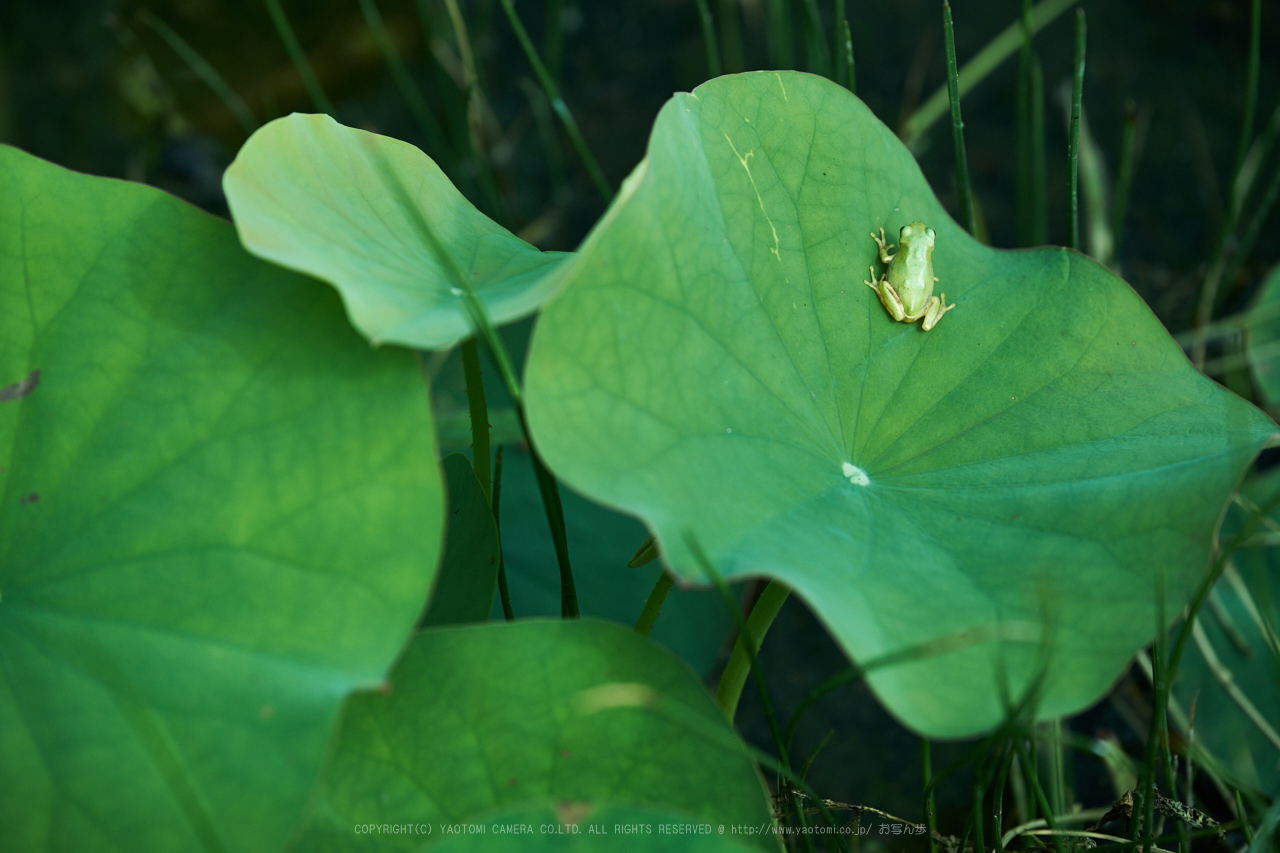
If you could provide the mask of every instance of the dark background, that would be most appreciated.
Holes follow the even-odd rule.
[[[10,0],[0,6],[0,140],[76,170],[151,182],[212,210],[223,211],[218,176],[246,136],[231,114],[138,14],[147,9],[181,35],[227,79],[261,121],[294,111],[314,111],[260,0]],[[1248,0],[1084,0],[1089,19],[1084,105],[1094,134],[1114,174],[1127,98],[1149,118],[1119,255],[1122,272],[1172,331],[1187,327],[1204,265],[1213,245],[1239,132],[1248,38]],[[703,45],[693,0],[520,0],[516,7],[539,48],[546,48],[548,11],[560,7],[562,93],[614,187],[642,157],[651,121],[673,91],[688,91],[707,78]],[[500,128],[492,144],[505,209],[486,210],[516,232],[553,210],[530,234],[542,248],[573,249],[605,207],[562,133],[556,131],[565,180],[552,175],[528,93],[533,75],[496,0],[460,0],[475,42],[482,82]],[[442,163],[450,159],[426,145],[376,49],[355,0],[286,0],[285,9],[343,122],[419,143]],[[857,65],[858,94],[891,127],[945,81],[940,5],[936,0],[849,0],[847,5]],[[975,190],[995,246],[1015,246],[1013,132],[1016,58],[1009,60],[964,101],[967,149]],[[1046,85],[1050,242],[1066,241],[1066,133],[1054,89],[1070,75],[1074,24],[1068,12],[1035,37]],[[441,0],[379,0],[378,8],[436,116],[458,115],[461,97],[432,55],[418,6],[434,10],[434,35],[453,43]],[[958,0],[954,6],[957,52],[962,63],[1017,16],[1018,0]],[[1258,127],[1269,118],[1278,88],[1275,49],[1280,42],[1280,3],[1264,1]],[[944,201],[954,208],[950,130],[945,120],[935,124],[919,154],[925,173]],[[741,0],[747,69],[770,68],[765,30],[769,0]],[[1275,255],[1277,225],[1267,226],[1252,261],[1230,285],[1229,309],[1240,306]],[[799,0],[792,0],[796,67],[805,68]],[[817,0],[830,34],[833,0]],[[459,183],[485,209],[476,188],[461,177]]]

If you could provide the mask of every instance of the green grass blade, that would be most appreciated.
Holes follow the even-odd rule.
[[[480,84],[468,29],[457,0],[445,0],[445,7],[454,33],[462,63],[466,104],[466,136],[471,154],[476,164],[479,182],[492,212],[506,215],[506,205],[498,188],[491,163],[484,147],[484,124],[487,107]]]
[[[1260,57],[1261,13],[1261,0],[1251,0],[1250,40],[1243,109],[1242,109],[1240,133],[1232,173],[1232,186],[1235,187],[1235,178],[1240,174],[1249,146],[1252,141],[1257,101]],[[1236,192],[1229,201],[1232,210],[1227,219],[1234,219],[1234,214],[1238,214],[1243,199]]]
[[[1150,851],[1155,834],[1154,811],[1155,778],[1161,745],[1163,696],[1167,695],[1166,684],[1172,671],[1164,666],[1162,650],[1164,641],[1162,625],[1152,645],[1151,657],[1153,676],[1153,706],[1149,730],[1146,741],[1140,779],[1142,793],[1143,809],[1139,810],[1135,807],[1134,813],[1142,815],[1142,828],[1143,850]]]
[[[923,784],[923,801],[922,805],[924,820],[927,849],[928,853],[935,853],[936,847],[933,837],[936,828],[933,777],[930,741],[926,738],[921,738],[921,760]]]
[[[739,0],[719,0],[720,42],[723,48],[723,59],[725,73],[734,73],[746,70],[745,53],[741,29],[741,19],[739,13]]]
[[[1202,330],[1212,319],[1217,303],[1222,281],[1231,281],[1225,275],[1227,266],[1226,251],[1229,236],[1237,224],[1244,202],[1240,178],[1252,136],[1256,106],[1260,44],[1260,0],[1252,0],[1250,44],[1240,135],[1233,167],[1226,213],[1223,217],[1209,268],[1201,288],[1194,326]],[[1192,361],[1199,369],[1205,362],[1205,340],[1202,336],[1197,338],[1193,348]]]
[[[559,80],[561,75],[563,56],[563,30],[562,21],[565,9],[564,0],[548,0],[545,7],[545,19],[543,52],[546,58],[547,69],[552,79]]]
[[[1259,172],[1268,157],[1280,131],[1280,103],[1278,103],[1262,130],[1252,142],[1234,179],[1232,186],[1233,199],[1238,202],[1239,214],[1243,217],[1243,206],[1253,188]]]
[[[1228,541],[1220,546],[1218,555],[1211,564],[1190,602],[1166,666],[1162,666],[1157,645],[1153,647],[1152,678],[1155,707],[1152,724],[1153,735],[1158,732],[1159,719],[1164,717],[1164,709],[1169,706],[1172,676],[1177,671],[1186,646],[1194,631],[1196,620],[1210,590],[1224,571],[1228,558],[1240,544],[1253,535],[1254,529],[1280,505],[1280,494],[1250,514]],[[1154,745],[1149,738],[1144,759],[1144,772],[1146,776],[1146,845],[1148,849],[1153,830],[1153,798],[1151,794],[1154,776]]]
[[[719,48],[716,37],[714,22],[711,11],[706,0],[696,0],[696,7],[702,32],[707,59],[709,79],[718,77],[723,74]]]
[[[796,707],[788,721],[784,736],[785,747],[789,751],[799,722],[805,712],[820,699],[828,693],[844,685],[860,680],[866,675],[862,668],[853,666],[838,673],[827,679],[807,694]]]
[[[1008,26],[962,67],[959,71],[959,94],[961,98],[989,75],[1019,48],[1023,38],[1021,18]],[[913,145],[917,139],[947,112],[949,100],[948,88],[944,85],[934,92],[925,103],[904,122],[900,136],[908,146]],[[1029,21],[1032,34],[1038,32],[1080,0],[1043,0],[1030,11]]]
[[[819,74],[823,76],[833,76],[831,69],[831,59],[821,28],[821,16],[818,9],[816,0],[801,0],[801,6],[806,26],[806,57],[808,69],[811,73]]]
[[[846,50],[844,40],[844,26],[847,22],[845,6],[845,0],[835,0],[834,5],[832,49],[833,73],[833,81],[848,87],[849,76],[842,74]]]
[[[1125,106],[1126,112],[1116,179],[1112,195],[1111,218],[1114,252],[1118,255],[1123,234],[1129,194],[1132,182],[1133,168],[1136,156],[1136,142],[1138,118],[1136,106],[1130,99]]]
[[[1015,741],[1023,776],[1031,787],[1035,801],[1038,805],[1043,815],[1044,820],[1049,829],[1055,832],[1059,829],[1056,818],[1039,779],[1038,767],[1036,762],[1020,739]],[[1063,853],[1063,846],[1061,837],[1055,834],[1053,837],[1056,853]]]
[[[765,0],[768,25],[767,34],[767,45],[770,68],[774,70],[784,70],[795,69],[792,22],[791,0]]]
[[[460,350],[464,371],[465,387],[468,400],[471,425],[473,460],[473,470],[487,499],[492,507],[492,496],[490,466],[490,438],[486,399],[476,340],[472,336],[461,343]]]
[[[1051,806],[1055,815],[1066,813],[1068,798],[1066,788],[1061,723],[1060,719],[1054,719],[1045,724],[1048,735],[1047,754],[1049,769],[1049,797]]]
[[[1038,55],[1033,52],[1031,80],[1032,162],[1033,224],[1032,245],[1044,245],[1048,243],[1048,196],[1045,127],[1044,89],[1043,74]]]
[[[1273,836],[1280,824],[1280,799],[1277,799],[1266,812],[1260,824],[1248,849],[1247,853],[1265,853],[1272,848]]]
[[[499,548],[498,585],[499,595],[505,620],[509,622],[515,618],[511,602],[509,589],[501,547],[500,501],[503,465],[503,445],[499,444],[496,450],[493,473],[492,509],[499,536]]]
[[[518,411],[522,429],[530,446],[530,457],[548,521],[560,572],[561,588],[562,618],[579,618],[579,606],[568,551],[565,518],[557,481],[547,468],[531,442],[522,406]]]
[[[777,759],[782,772],[791,777],[791,769],[789,757],[766,686],[758,658],[756,636],[763,640],[763,630],[758,635],[752,631],[749,620],[744,620],[739,607],[727,585],[691,532],[686,532],[686,545],[704,573],[713,583],[730,612],[739,633],[739,640],[746,638],[746,642],[741,644],[745,651],[777,753]],[[803,811],[793,796],[789,796],[790,805],[804,824]],[[775,591],[771,597],[769,607],[780,596],[782,591],[787,589],[779,584],[780,589]],[[733,702],[733,709],[727,712],[726,717],[732,722],[737,703],[736,697]],[[772,621],[772,616],[766,621],[760,618],[761,626],[765,630]],[[718,689],[717,702],[724,712],[725,706]],[[777,601],[777,609],[781,607],[781,601]],[[754,618],[756,609],[751,614]]]
[[[980,774],[975,770],[973,776],[971,817],[970,817],[976,851],[986,852],[983,826],[985,817],[983,809],[984,796],[983,781]]]
[[[567,192],[563,151],[559,137],[555,130],[555,123],[545,94],[529,77],[522,77],[517,83],[528,99],[531,111],[534,117],[546,165],[549,184],[551,188],[553,197],[563,189]]]
[[[801,780],[805,779],[813,761],[824,746],[829,742],[835,732],[833,728],[828,732],[813,749],[802,765],[798,775]]]
[[[963,135],[963,122],[961,117],[960,98],[951,9],[949,0],[944,0],[943,5],[944,30],[948,84],[955,163],[955,172],[962,219],[969,234],[976,234],[977,230]]]
[[[144,9],[139,14],[139,19],[159,35],[190,69],[222,102],[239,124],[246,135],[250,134],[258,127],[258,121],[247,104],[209,63],[175,31],[149,11]]]
[[[1080,232],[1078,186],[1079,182],[1078,167],[1080,136],[1082,90],[1084,75],[1086,34],[1086,23],[1084,10],[1077,8],[1074,69],[1071,102],[1068,155],[1069,179],[1069,248],[1080,250]]]
[[[606,203],[612,199],[613,191],[580,132],[575,119],[560,95],[558,87],[540,58],[510,0],[500,0],[503,9],[554,111],[560,118],[565,130],[597,189]]]
[[[840,34],[843,45],[843,62],[845,69],[845,84],[850,92],[856,94],[856,79],[854,55],[850,27],[847,19],[841,19],[840,26]]]
[[[859,680],[869,673],[878,669],[918,660],[954,651],[981,642],[1001,638],[999,626],[981,629],[963,629],[868,661],[863,665],[854,665],[829,678],[803,698],[789,720],[784,740],[789,750],[794,732],[803,713],[827,693],[845,684]],[[1010,720],[1015,720],[1036,700],[1034,687],[1010,713]],[[952,769],[958,769],[961,762],[957,762]],[[952,771],[944,771],[944,775]]]
[[[1031,0],[1022,0],[1021,31],[1022,41],[1019,53],[1015,95],[1015,202],[1018,245],[1024,247],[1033,245],[1033,202],[1034,194],[1032,184],[1034,178],[1032,166],[1032,66],[1030,16]]]
[[[1247,260],[1270,213],[1280,195],[1280,166],[1278,166],[1260,200],[1257,208],[1250,220],[1248,226],[1238,242],[1231,264],[1227,269],[1224,279],[1229,281],[1234,279],[1235,274],[1243,263]]]
[[[1079,189],[1083,202],[1081,213],[1083,219],[1082,238],[1084,251],[1105,266],[1113,266],[1114,240],[1111,224],[1110,182],[1108,178],[1105,159],[1091,132],[1087,114],[1082,107],[1080,112],[1078,145],[1077,149]]]
[[[755,747],[744,743],[722,727],[713,725],[704,717],[690,712],[683,706],[673,702],[662,702],[656,706],[655,710],[722,745],[743,750],[763,768],[777,774],[780,779],[788,783],[794,792],[800,792],[815,804],[813,810],[821,814],[827,825],[833,829],[839,825],[821,796],[800,777],[785,767],[773,757]],[[849,849],[841,832],[832,835],[837,849],[843,853]],[[860,811],[869,811],[888,816],[879,810],[860,807]]]
[[[1003,831],[1004,815],[1004,792],[1009,776],[1010,768],[1015,755],[1015,751],[1010,744],[1005,749],[1005,756],[1002,762],[996,784],[992,792],[992,824],[994,848],[997,853],[1004,853]]]
[[[333,105],[320,83],[304,54],[279,0],[264,0],[274,25],[297,72],[316,110],[331,115],[336,113]]]
[[[1193,639],[1212,676],[1245,716],[1276,750],[1280,752],[1280,734],[1269,722],[1235,680],[1229,667],[1222,663],[1199,622],[1193,626]]]
[[[1239,789],[1235,789],[1234,794],[1236,812],[1247,847],[1251,848],[1254,843],[1254,836],[1252,828],[1249,824],[1246,810]]]

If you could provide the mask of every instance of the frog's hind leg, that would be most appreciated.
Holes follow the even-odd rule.
[[[940,320],[945,313],[955,307],[955,304],[947,305],[945,301],[945,294],[940,294],[940,297],[932,297],[929,301],[927,308],[924,314],[924,321],[922,325],[922,331],[930,331]]]
[[[907,315],[901,299],[894,288],[886,281],[882,281],[877,291],[880,300],[883,306],[888,312],[893,320],[901,322],[911,322]]]

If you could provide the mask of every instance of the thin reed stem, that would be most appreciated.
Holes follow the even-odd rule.
[[[850,26],[847,19],[841,19],[840,23],[843,46],[843,62],[845,69],[845,84],[850,92],[857,94],[855,64]]]
[[[723,74],[719,47],[716,36],[714,22],[711,11],[706,0],[696,0],[696,6],[704,42],[704,47],[707,55],[708,73],[710,80]]]
[[[1086,35],[1086,22],[1084,9],[1076,8],[1076,29],[1075,52],[1069,135],[1068,159],[1069,175],[1069,248],[1080,250],[1080,234],[1078,184],[1078,165],[1082,94],[1084,75]]]
[[[1111,222],[1114,250],[1117,256],[1123,234],[1129,194],[1131,189],[1133,168],[1136,155],[1135,146],[1136,131],[1138,122],[1137,109],[1133,101],[1129,99],[1125,106],[1125,122],[1123,130],[1117,175],[1112,196]]]
[[[444,129],[430,109],[399,54],[392,40],[374,0],[357,0],[373,39],[390,73],[397,88],[425,139],[430,151],[439,160],[451,155]]]
[[[635,627],[635,632],[641,636],[648,636],[660,612],[663,603],[674,583],[673,578],[664,570],[660,574],[646,602]]]
[[[145,8],[139,14],[139,19],[157,33],[184,62],[197,77],[215,94],[237,121],[246,135],[252,134],[258,126],[258,122],[251,109],[209,62],[176,32],[160,19]]]
[[[335,114],[334,106],[325,92],[304,54],[279,0],[264,0],[278,34],[316,110],[331,115]]]
[[[469,405],[473,458],[473,469],[481,485],[487,502],[492,503],[490,476],[490,426],[487,420],[487,405],[476,340],[474,335],[461,343],[460,352],[463,365],[466,391]]]
[[[959,71],[959,91],[961,98],[988,76],[1022,45],[1022,21],[1018,20],[1009,25],[974,56]],[[900,135],[905,144],[912,147],[916,140],[948,111],[949,93],[945,85],[937,90],[903,123]],[[1032,33],[1037,33],[1080,0],[1043,0],[1030,9],[1029,20]]]
[[[499,535],[499,560],[497,581],[500,599],[505,620],[513,622],[515,617],[513,611],[501,547],[500,503],[503,466],[503,457],[504,445],[498,445],[495,456],[493,479],[492,502],[492,510],[495,522]]]
[[[930,853],[935,853],[936,847],[933,836],[936,828],[935,817],[933,776],[930,741],[926,738],[921,738],[921,761],[923,784],[923,801],[922,805],[926,840],[926,850]]]
[[[565,130],[599,193],[606,203],[612,199],[613,191],[580,132],[575,119],[560,95],[557,84],[540,58],[530,38],[512,4],[512,0],[500,0],[503,9],[554,111],[561,120]]]
[[[1044,85],[1042,68],[1037,54],[1033,52],[1031,73],[1032,167],[1032,191],[1033,195],[1032,216],[1033,227],[1032,245],[1043,245],[1048,243],[1048,207],[1047,162],[1045,132]]]
[[[943,5],[944,31],[947,73],[952,125],[952,133],[955,161],[955,170],[962,220],[970,234],[975,234],[977,230],[963,135],[958,76],[954,40],[953,24],[949,0],[944,0]]]
[[[723,58],[724,70],[729,74],[746,70],[745,53],[741,28],[741,19],[739,13],[739,0],[719,0],[720,43],[723,49]]]

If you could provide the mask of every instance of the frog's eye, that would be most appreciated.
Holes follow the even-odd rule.
[[[928,227],[925,232],[928,238],[932,240],[935,236],[934,230]]]

